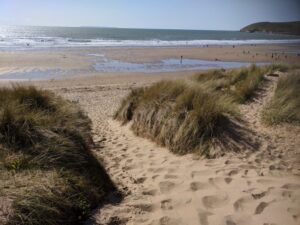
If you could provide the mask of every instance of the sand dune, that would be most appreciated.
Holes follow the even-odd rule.
[[[192,155],[176,156],[167,150],[146,139],[135,136],[130,129],[130,124],[123,126],[110,118],[120,102],[129,90],[129,85],[115,85],[100,89],[91,86],[87,88],[57,89],[64,97],[78,101],[92,118],[94,126],[94,139],[99,147],[94,151],[104,162],[109,174],[117,185],[126,195],[122,202],[116,203],[114,196],[110,196],[110,203],[96,210],[90,224],[163,224],[174,225],[178,224],[225,225],[255,225],[260,224],[295,225],[300,223],[300,211],[299,202],[300,198],[299,159],[299,128],[283,126],[272,129],[260,125],[259,115],[263,106],[271,97],[278,78],[269,78],[254,100],[241,107],[247,125],[253,132],[253,137],[262,145],[254,152],[246,149],[241,153],[235,154],[231,153],[217,159],[199,159]]]

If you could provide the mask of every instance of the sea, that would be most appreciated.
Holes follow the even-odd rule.
[[[174,47],[182,47],[210,45],[232,45],[255,44],[274,44],[279,43],[296,44],[300,44],[300,36],[295,36],[260,33],[250,33],[235,31],[192,30],[156,29],[138,29],[116,28],[84,27],[56,27],[34,26],[0,26],[0,50],[27,50],[48,48],[77,47]]]

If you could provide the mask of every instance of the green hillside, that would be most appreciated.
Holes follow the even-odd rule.
[[[240,31],[245,32],[259,32],[274,33],[281,34],[296,35],[300,35],[300,21],[297,21],[293,22],[275,22],[277,23],[269,22],[265,22],[255,23],[247,26],[241,29]]]

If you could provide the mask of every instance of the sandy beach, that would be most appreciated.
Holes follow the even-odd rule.
[[[95,62],[101,58],[107,61],[112,60],[116,60],[127,63],[156,63],[166,59],[178,59],[178,64],[180,64],[180,57],[183,56],[183,59],[195,60],[206,60],[217,63],[220,62],[235,62],[258,63],[282,63],[297,64],[300,60],[300,45],[282,44],[284,45],[251,45],[229,46],[204,46],[196,48],[140,48],[91,48],[57,49],[52,50],[16,51],[0,52],[0,77],[7,79],[17,77],[11,76],[16,74],[20,77],[25,77],[28,79],[35,79],[44,77],[38,74],[43,74],[47,78],[52,78],[56,79],[80,76],[90,76],[102,74],[107,75],[108,73],[121,72],[126,75],[127,71],[123,72],[124,66],[115,71],[98,71],[94,69]],[[129,69],[127,73],[138,73]],[[158,72],[170,72],[168,71],[158,70]],[[181,72],[189,68],[182,68]],[[29,74],[37,74],[37,77]],[[116,66],[114,63],[110,67]],[[141,74],[146,71],[140,71]],[[198,70],[197,67],[194,71]]]
[[[206,60],[213,60],[248,62],[277,62],[295,64],[300,64],[300,45],[251,45],[247,46],[216,46],[193,48],[132,48],[65,50],[4,52],[0,52],[0,73],[38,69],[43,70],[51,69],[76,70],[78,75],[60,79],[23,81],[23,84],[33,84],[44,89],[49,89],[65,98],[78,103],[92,120],[94,141],[98,146],[92,151],[102,161],[112,179],[125,196],[121,203],[115,203],[112,196],[104,206],[94,211],[89,224],[109,224],[194,225],[295,225],[300,224],[300,127],[289,125],[282,125],[270,128],[260,124],[260,114],[263,106],[273,97],[278,77],[268,77],[254,100],[240,106],[243,118],[251,131],[249,138],[259,143],[256,149],[242,149],[240,153],[229,153],[218,159],[203,159],[192,155],[178,156],[149,140],[134,135],[130,128],[130,124],[123,126],[112,118],[120,103],[132,88],[144,86],[163,79],[186,79],[197,71],[185,71],[148,74],[142,73],[100,73],[92,70],[93,54],[104,54],[107,58],[137,63],[153,62],[168,58],[177,58],[182,55],[186,58]],[[0,85],[9,85],[11,81],[0,81]]]

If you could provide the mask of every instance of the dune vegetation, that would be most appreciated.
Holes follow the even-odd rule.
[[[86,219],[92,209],[96,207],[104,198],[107,194],[115,188],[102,166],[89,150],[93,145],[91,134],[91,122],[76,105],[71,102],[59,98],[49,91],[39,90],[34,87],[26,87],[17,86],[10,88],[0,88],[0,203],[1,207],[0,224],[7,224],[79,224]]]
[[[263,111],[262,115],[262,119],[266,124],[271,125],[283,123],[287,123],[300,124],[300,91],[299,93],[300,87],[300,75],[299,71],[297,72],[291,72],[290,74],[280,77],[276,88],[274,96],[270,102],[266,106]]]
[[[224,70],[214,70],[203,73],[197,74],[190,79],[175,81],[163,81],[156,83],[151,86],[132,90],[132,92],[124,99],[115,115],[115,119],[122,121],[124,123],[132,121],[132,129],[137,135],[149,138],[159,144],[167,147],[173,152],[178,154],[195,153],[209,157],[213,157],[223,153],[212,151],[212,149],[218,148],[222,150],[224,143],[220,145],[222,138],[226,137],[227,143],[231,142],[230,137],[234,137],[233,133],[239,133],[241,127],[236,125],[240,118],[240,114],[238,109],[238,105],[250,100],[264,79],[264,74],[275,70],[279,66],[272,66],[258,67],[254,65],[247,68]],[[235,141],[236,142],[243,141],[242,135],[240,133]],[[228,151],[231,149],[225,144]],[[238,142],[235,146],[239,146]]]
[[[203,90],[199,87],[190,85],[183,81],[161,81],[152,86],[135,90],[125,100],[114,117],[125,122],[132,120],[133,122],[132,128],[137,135],[148,137],[154,140],[160,144],[168,147],[173,153],[183,154],[189,152],[198,152],[204,154],[208,154],[207,149],[211,137],[216,137],[220,134],[219,130],[229,117],[237,114],[231,100],[227,98],[219,98],[218,94],[210,93]]]
[[[227,70],[215,70],[204,73],[196,74],[193,79],[197,82],[203,87],[209,90],[209,91],[218,92],[223,95],[229,95],[232,99],[238,103],[244,103],[251,98],[259,86],[263,79],[264,74],[269,70],[273,70],[273,68],[267,67],[258,67],[254,65],[249,66],[251,67],[246,68]]]

